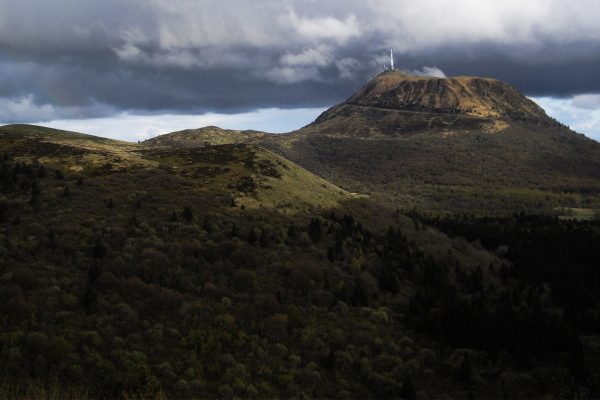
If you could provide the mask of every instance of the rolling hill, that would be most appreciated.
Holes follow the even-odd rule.
[[[350,194],[266,149],[250,144],[243,144],[236,140],[228,141],[218,138],[218,145],[208,147],[172,146],[160,149],[87,135],[34,126],[20,125],[0,126],[0,138],[2,149],[17,160],[43,164],[83,176],[110,176],[124,174],[121,180],[129,180],[133,176],[159,172],[167,177],[188,181],[188,186],[199,192],[210,193],[230,198],[227,205],[231,202],[246,207],[267,207],[293,212],[307,207],[330,208],[353,198]]]
[[[213,126],[210,126],[201,128],[184,130],[167,135],[161,135],[145,141],[144,144],[153,147],[159,146],[174,147],[200,147],[210,145],[230,144],[239,143],[245,143],[254,142],[268,134],[255,131],[250,131],[228,130]]]

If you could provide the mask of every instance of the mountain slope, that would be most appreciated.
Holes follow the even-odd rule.
[[[123,171],[133,165],[150,165],[139,155],[137,144],[89,135],[30,125],[7,125],[0,127],[0,136],[3,151],[28,160],[36,158],[40,163],[48,163],[66,170],[91,173],[96,170],[101,169],[107,171]]]
[[[544,111],[532,101],[526,98],[512,86],[491,78],[464,77],[442,78],[415,76],[407,74],[399,70],[391,70],[377,76],[344,103],[353,105],[400,110],[456,114],[493,118],[522,116],[544,120],[548,119]]]
[[[85,176],[93,176],[109,174],[144,174],[160,172],[165,179],[184,180],[186,186],[194,190],[227,197],[227,206],[232,202],[240,206],[255,208],[259,207],[274,208],[284,212],[295,212],[307,208],[328,208],[353,198],[349,193],[264,148],[249,144],[223,144],[207,147],[185,148],[181,146],[156,148],[80,134],[27,125],[0,126],[0,141],[3,150],[19,161],[36,162]]]
[[[443,79],[411,76],[399,71],[388,71],[376,77],[346,101],[327,110],[311,124],[295,132],[277,137],[263,136],[261,143],[310,170],[352,191],[371,193],[383,202],[396,204],[400,207],[420,207],[453,210],[466,209],[496,211],[533,207],[547,210],[562,205],[575,205],[591,201],[588,195],[600,193],[600,144],[568,129],[547,116],[542,109],[511,86],[493,79],[464,77]],[[568,192],[572,194],[562,195],[557,192]]]

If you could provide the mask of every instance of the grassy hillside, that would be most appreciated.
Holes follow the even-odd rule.
[[[509,213],[515,210],[550,212],[558,207],[600,208],[600,143],[577,134],[548,117],[540,108],[509,85],[488,79],[468,78],[445,79],[410,77],[396,70],[377,77],[345,102],[326,111],[313,123],[298,131],[277,137],[265,136],[259,140],[262,144],[350,191],[369,194],[382,204],[393,204],[399,207],[454,211],[468,210],[481,213]]]
[[[337,133],[322,133],[320,124],[269,142],[268,147],[353,192],[367,193],[385,203],[392,203],[401,208],[412,207],[458,211],[467,209],[484,213],[520,209],[547,211],[559,206],[576,207],[599,207],[598,194],[600,190],[600,144],[575,134],[564,128],[548,128],[529,123],[510,123],[500,132],[486,132],[480,128],[450,131],[439,127],[391,137],[346,137]]]
[[[168,135],[161,135],[151,139],[144,141],[145,145],[152,147],[162,146],[163,147],[200,147],[213,145],[228,144],[247,143],[252,142],[268,134],[260,132],[252,131],[227,130],[212,126],[195,129],[190,129],[172,133]]]
[[[158,148],[34,126],[14,125],[0,128],[0,138],[3,144],[3,150],[12,155],[18,161],[36,162],[88,177],[100,174],[140,174],[159,173],[186,181],[191,191],[210,193],[228,198],[228,204],[253,208],[261,207],[276,208],[283,212],[297,212],[307,207],[327,208],[334,207],[339,203],[354,198],[349,193],[312,174],[289,161],[267,150],[253,145],[227,144],[195,148]]]
[[[65,170],[87,174],[92,174],[96,171],[113,172],[126,171],[130,168],[146,166],[151,167],[156,166],[156,164],[143,159],[136,144],[83,134],[30,125],[9,125],[0,127],[0,137],[2,141],[3,151],[13,154],[18,160],[36,160]]]

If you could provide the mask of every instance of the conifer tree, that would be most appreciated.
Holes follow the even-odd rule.
[[[251,228],[248,235],[248,243],[253,244],[255,243],[257,239],[256,235],[255,230],[254,228]]]
[[[319,218],[313,218],[315,219],[311,219],[308,230],[308,233],[313,242],[315,243],[319,242],[322,236],[322,230],[321,223]]]
[[[404,381],[400,393],[400,399],[405,400],[412,400],[416,399],[416,392],[413,381],[412,380],[410,376],[407,376]]]
[[[259,240],[261,247],[267,247],[269,243],[268,242],[268,238],[265,228],[261,229],[261,232]]]
[[[186,206],[184,209],[182,214],[184,218],[187,222],[191,222],[193,218],[193,212],[191,206]]]

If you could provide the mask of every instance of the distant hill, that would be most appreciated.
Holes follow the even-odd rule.
[[[179,147],[189,147],[226,144],[241,143],[246,143],[258,140],[268,134],[260,132],[248,130],[243,131],[235,130],[227,130],[212,126],[195,129],[190,129],[172,133],[167,135],[161,135],[148,140],[144,142],[145,145],[154,147],[158,146]]]
[[[295,164],[270,151],[255,145],[239,143],[235,140],[225,141],[226,134],[216,139],[209,139],[217,145],[206,147],[194,147],[192,140],[181,145],[173,145],[176,141],[168,139],[170,146],[157,148],[76,133],[26,125],[0,126],[0,142],[3,150],[19,160],[39,162],[62,170],[87,176],[110,174],[121,174],[154,171],[169,172],[164,179],[186,180],[185,187],[192,186],[197,190],[227,197],[239,206],[277,208],[281,211],[292,212],[308,207],[324,208],[336,206],[340,202],[354,198],[348,192],[307,171]],[[206,135],[207,129],[201,130]]]

